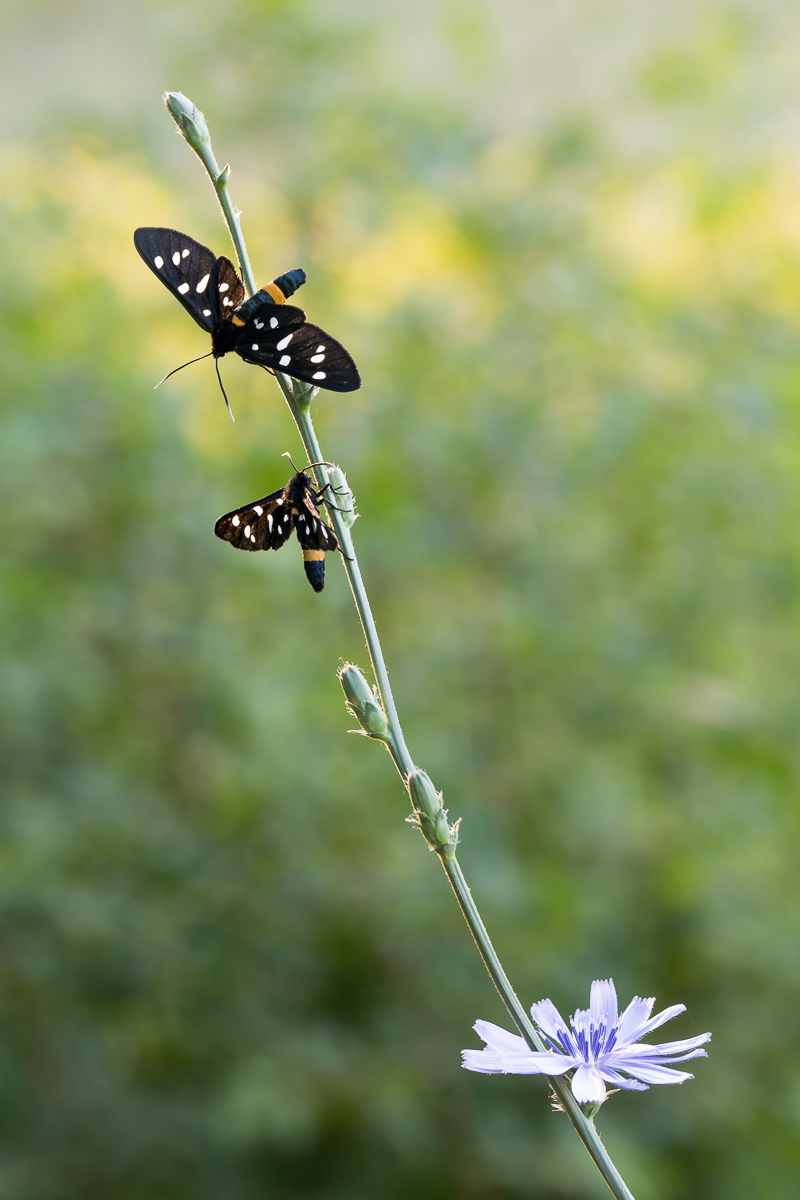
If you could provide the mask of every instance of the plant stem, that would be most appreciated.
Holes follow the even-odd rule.
[[[364,635],[374,674],[389,726],[388,749],[404,783],[414,764],[406,745],[396,708],[377,630],[357,560],[350,531],[331,499],[327,490],[324,497],[329,516],[343,552],[343,562]],[[454,852],[443,847],[439,857],[465,919],[489,974],[518,1031],[532,1049],[542,1051],[547,1049],[511,986],[490,939]],[[574,1098],[568,1083],[556,1075],[548,1080],[564,1110],[614,1196],[619,1200],[635,1200],[608,1154],[591,1119],[587,1118]],[[256,288],[238,216],[230,201],[227,185],[229,169],[220,172],[208,140],[200,147],[191,143],[201,159],[212,181],[233,242],[248,295],[254,294]],[[312,393],[308,392],[305,399],[299,399],[288,376],[276,372],[277,380],[297,425],[309,462],[320,464],[314,468],[320,490],[330,482],[310,413]]]

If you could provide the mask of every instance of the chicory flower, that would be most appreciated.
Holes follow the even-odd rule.
[[[611,979],[592,983],[589,1010],[576,1010],[567,1025],[551,1001],[545,998],[531,1007],[532,1016],[550,1050],[544,1053],[532,1051],[523,1038],[489,1022],[478,1020],[473,1027],[486,1044],[485,1050],[463,1050],[463,1066],[470,1070],[489,1074],[510,1073],[559,1075],[574,1070],[571,1082],[572,1093],[579,1104],[598,1108],[606,1098],[606,1083],[628,1090],[647,1090],[650,1084],[678,1084],[694,1077],[690,1073],[673,1069],[665,1064],[706,1056],[706,1051],[698,1048],[711,1038],[710,1032],[686,1039],[653,1045],[640,1043],[640,1039],[685,1010],[685,1004],[673,1005],[651,1018],[654,998],[634,997],[622,1014],[618,1015],[617,995]]]

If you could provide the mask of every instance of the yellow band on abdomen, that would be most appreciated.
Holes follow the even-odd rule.
[[[270,282],[263,290],[267,292],[272,297],[276,304],[283,304],[287,298],[275,282]]]

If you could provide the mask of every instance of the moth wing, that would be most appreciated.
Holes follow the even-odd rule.
[[[286,489],[282,489],[259,500],[241,507],[220,517],[215,524],[214,531],[216,536],[239,549],[249,551],[279,549],[288,539],[295,524],[295,518],[286,502]]]
[[[216,296],[220,321],[230,319],[235,309],[241,305],[245,298],[245,289],[232,262],[224,256],[218,260],[219,268],[216,284]]]
[[[303,549],[316,549],[324,551],[336,551],[339,547],[338,540],[333,530],[326,524],[308,492],[303,495],[301,510],[295,519],[295,525],[298,540]]]
[[[211,333],[215,323],[215,316],[207,291],[218,260],[212,251],[186,235],[168,228],[140,227],[134,233],[135,247],[146,264],[204,330]]]
[[[341,344],[317,326],[307,323],[303,310],[290,305],[264,304],[252,313],[240,332],[234,349],[245,361],[280,371],[289,376],[325,389],[344,392],[358,389],[362,383],[354,360]]]

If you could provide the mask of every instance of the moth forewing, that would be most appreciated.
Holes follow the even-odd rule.
[[[286,489],[281,489],[263,498],[219,517],[214,529],[216,536],[240,549],[249,551],[279,549],[288,539],[294,526],[294,519],[289,506],[286,502]]]
[[[214,315],[208,305],[206,293],[208,282],[218,260],[210,249],[176,230],[161,228],[141,227],[134,232],[134,240],[136,248],[143,260],[205,331],[210,333],[214,324]]]

